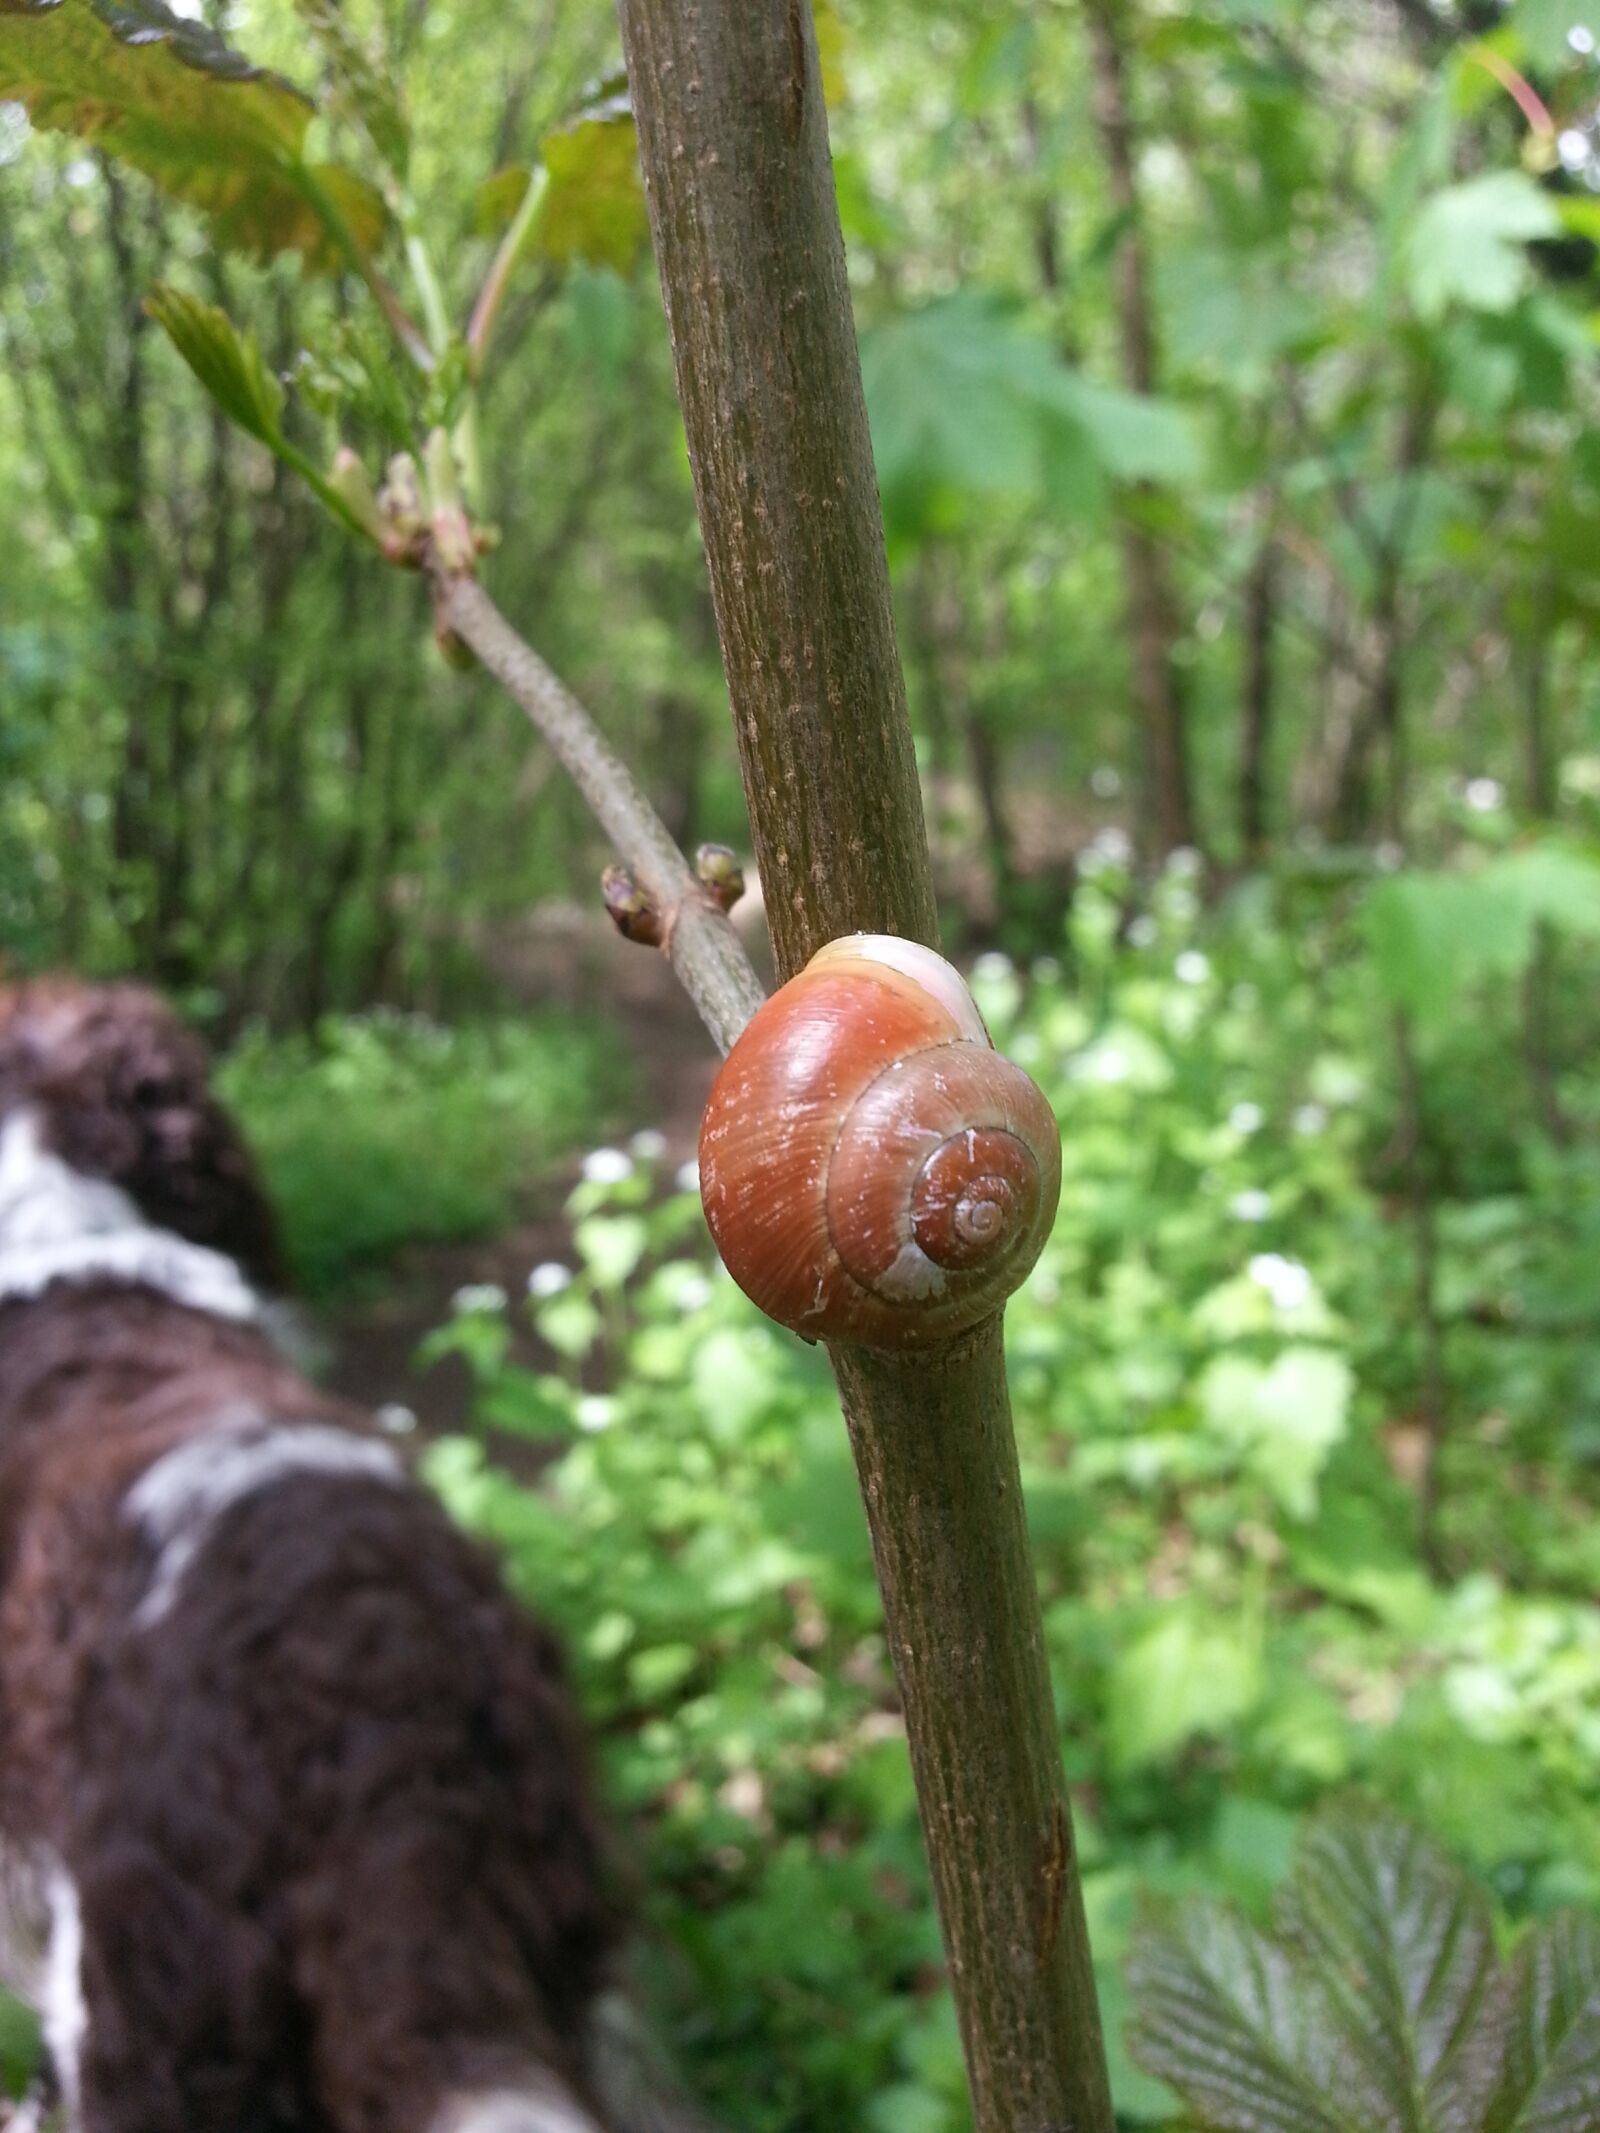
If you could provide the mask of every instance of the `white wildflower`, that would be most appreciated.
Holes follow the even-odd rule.
[[[379,1406],[375,1412],[375,1419],[381,1429],[393,1435],[409,1435],[418,1429],[418,1418],[414,1410],[402,1403],[390,1402]]]
[[[1155,919],[1147,914],[1141,914],[1130,923],[1127,932],[1127,938],[1130,945],[1138,949],[1148,948],[1155,943],[1159,935],[1159,928]]]
[[[1313,1101],[1298,1106],[1294,1113],[1292,1123],[1296,1133],[1308,1137],[1319,1134],[1326,1126],[1328,1114],[1323,1106]]]
[[[603,1147],[590,1152],[583,1160],[582,1175],[587,1182],[607,1185],[621,1183],[633,1174],[634,1166],[632,1158],[622,1149]]]
[[[526,1285],[528,1296],[537,1299],[547,1299],[563,1291],[572,1283],[574,1276],[572,1269],[560,1262],[548,1261],[535,1265],[529,1272]]]
[[[1500,807],[1504,799],[1503,789],[1498,781],[1485,775],[1468,780],[1464,790],[1468,806],[1476,812],[1485,813],[1492,812]]]
[[[692,1159],[682,1164],[676,1172],[674,1182],[677,1190],[681,1192],[698,1193],[700,1189],[700,1175],[698,1162]]]
[[[1099,859],[1112,865],[1125,866],[1131,861],[1133,854],[1132,840],[1127,832],[1119,826],[1111,825],[1100,829],[1088,848]]]
[[[616,1404],[614,1396],[603,1394],[585,1394],[576,1403],[575,1417],[578,1428],[587,1434],[599,1434],[608,1429],[614,1421]]]
[[[1179,954],[1174,965],[1174,974],[1181,983],[1192,985],[1202,984],[1209,978],[1211,971],[1210,959],[1200,950],[1188,949]]]
[[[1238,1193],[1230,1203],[1230,1212],[1239,1220],[1250,1223],[1256,1223],[1266,1220],[1271,1212],[1271,1199],[1268,1193],[1258,1188],[1249,1188]]]
[[[505,1309],[508,1301],[505,1289],[498,1284],[483,1283],[464,1286],[456,1291],[452,1299],[452,1311],[458,1315],[499,1313]]]
[[[1255,1102],[1246,1100],[1235,1104],[1230,1111],[1228,1122],[1232,1130],[1243,1135],[1251,1135],[1258,1131],[1264,1123],[1265,1115],[1263,1108]]]
[[[1311,1299],[1314,1285],[1309,1270],[1302,1264],[1274,1252],[1253,1256],[1249,1263],[1250,1278],[1269,1295],[1275,1307],[1287,1311],[1303,1306]]]
[[[1581,170],[1589,160],[1592,151],[1589,136],[1579,127],[1569,127],[1560,133],[1557,143],[1557,151],[1564,168],[1569,171]]]
[[[638,1161],[648,1163],[656,1162],[665,1154],[667,1146],[666,1136],[657,1128],[644,1128],[634,1134],[629,1140],[628,1151]]]
[[[1122,789],[1122,776],[1114,766],[1102,765],[1094,769],[1089,778],[1090,789],[1097,798],[1110,799],[1117,797]]]

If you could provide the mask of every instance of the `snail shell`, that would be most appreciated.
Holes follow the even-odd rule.
[[[830,944],[756,1013],[722,1067],[703,1118],[699,1153],[702,1200],[712,1235],[736,1283],[770,1316],[806,1337],[900,1348],[944,1341],[994,1313],[1031,1270],[1053,1223],[1060,1187],[1060,1142],[1052,1111],[1031,1078],[996,1052],[960,974],[929,949],[889,936],[853,935]]]

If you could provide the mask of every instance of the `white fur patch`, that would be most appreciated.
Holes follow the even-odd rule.
[[[270,1424],[252,1418],[183,1443],[150,1466],[128,1492],[124,1509],[159,1551],[151,1582],[134,1615],[136,1626],[147,1627],[167,1614],[178,1597],[185,1577],[225,1512],[246,1498],[294,1475],[356,1476],[398,1486],[404,1479],[404,1468],[390,1447],[317,1422]]]
[[[77,1888],[64,1868],[56,1867],[49,1876],[47,1892],[51,1918],[50,1937],[43,1978],[41,2021],[69,2128],[78,2125],[81,2113],[81,2060],[89,2024],[83,1985],[83,1924]]]
[[[232,1319],[249,1320],[258,1317],[261,1304],[231,1259],[146,1223],[130,1198],[113,1185],[81,1176],[46,1147],[37,1114],[26,1107],[11,1114],[0,1127],[0,1300],[35,1297],[53,1282],[112,1282],[150,1286],[189,1308]]]
[[[40,2007],[50,1920],[44,1863],[33,1848],[0,1844],[0,1985],[36,2012]]]
[[[13,2110],[10,2117],[5,2123],[5,2133],[46,2133],[50,2108],[41,2084],[35,2083],[25,2097]]]
[[[603,2133],[599,2123],[563,2090],[553,2083],[525,2090],[504,2090],[456,2099],[437,2115],[428,2133]]]

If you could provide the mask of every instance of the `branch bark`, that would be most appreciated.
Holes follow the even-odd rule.
[[[732,926],[707,896],[643,792],[581,704],[500,612],[476,580],[439,574],[434,581],[439,614],[522,709],[562,763],[625,864],[668,921],[665,947],[674,969],[721,1051],[727,1052],[766,994]]]
[[[788,977],[827,941],[850,929],[899,932],[934,941],[936,921],[819,87],[802,64],[813,39],[807,0],[755,0],[749,11],[717,5],[620,7],[704,539],[756,848],[779,970]]]
[[[936,917],[864,410],[811,13],[805,0],[618,0],[647,191],[746,791],[780,971],[788,977],[826,940],[859,928],[936,940]],[[1111,2133],[1113,2123],[996,1320],[956,1345],[916,1357],[836,1348],[833,1358],[865,1496],[980,2133]]]

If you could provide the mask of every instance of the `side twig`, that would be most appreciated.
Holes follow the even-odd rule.
[[[433,572],[438,614],[516,702],[562,763],[632,876],[664,916],[662,948],[719,1049],[725,1054],[764,998],[764,988],[737,935],[712,894],[696,876],[649,801],[586,710],[505,617],[475,578],[445,574],[436,567]]]

